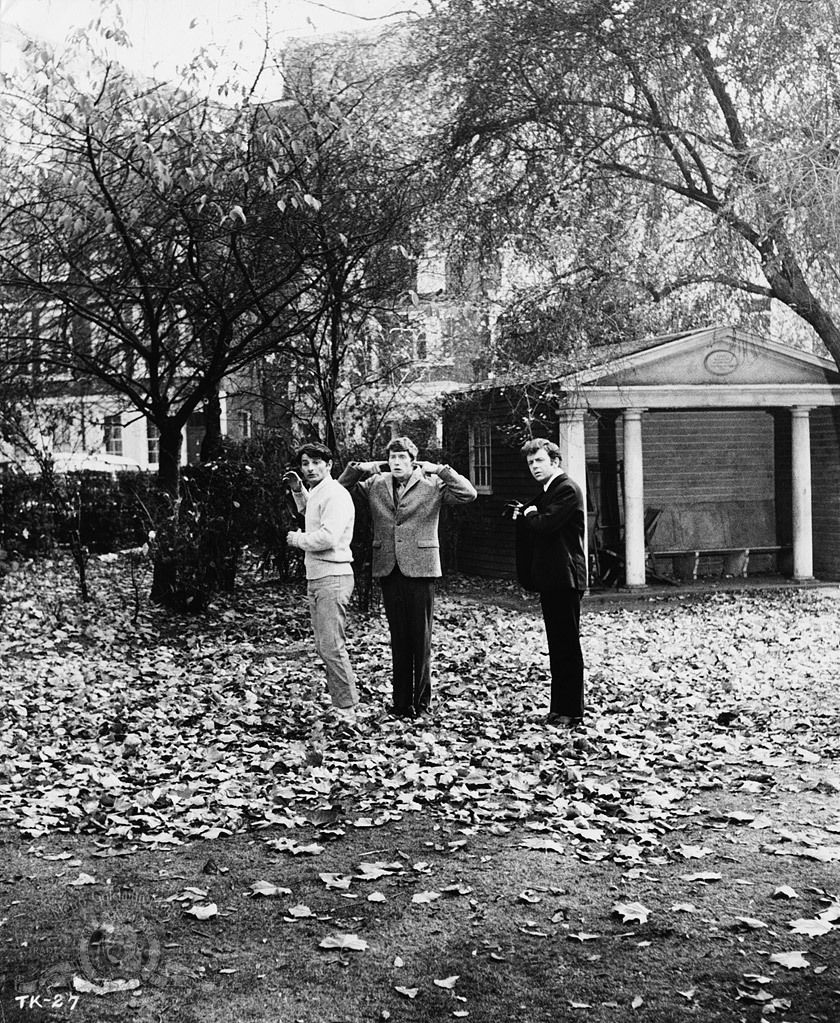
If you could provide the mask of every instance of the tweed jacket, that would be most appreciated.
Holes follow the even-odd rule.
[[[536,507],[537,511],[528,515],[520,515],[516,521],[516,563],[519,582],[525,589],[542,593],[570,589],[585,591],[587,583],[584,543],[585,516],[584,499],[580,487],[563,472],[554,478],[546,491],[541,491],[529,504]]]
[[[478,496],[469,480],[447,466],[441,468],[439,475],[425,475],[419,468],[409,477],[398,503],[395,499],[393,478],[390,472],[367,472],[351,462],[339,477],[339,482],[349,489],[357,488],[368,500],[373,524],[372,575],[379,578],[389,575],[396,565],[406,577],[440,577],[442,573],[439,547],[438,524],[441,505],[469,503]]]

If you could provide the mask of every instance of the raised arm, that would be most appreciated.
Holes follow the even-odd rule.
[[[443,485],[443,502],[449,504],[464,504],[469,503],[477,498],[477,492],[471,481],[447,465],[440,465],[437,474]]]
[[[348,490],[352,490],[356,487],[367,496],[367,491],[371,482],[381,471],[381,462],[350,462],[338,478],[338,482]]]
[[[316,552],[333,549],[354,516],[355,509],[349,493],[337,491],[325,501],[317,528],[309,532],[299,531],[290,533],[288,539],[289,544],[305,551]]]

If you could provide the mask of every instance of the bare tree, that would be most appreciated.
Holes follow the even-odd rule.
[[[212,413],[222,379],[266,355],[279,356],[315,379],[330,424],[344,355],[363,319],[397,287],[406,263],[395,247],[405,239],[412,209],[409,172],[395,180],[390,168],[375,165],[380,152],[370,131],[356,131],[351,122],[360,105],[361,87],[313,97],[302,90],[279,104],[253,105],[249,96],[222,106],[197,93],[138,79],[116,65],[92,58],[90,75],[80,82],[45,48],[32,46],[30,77],[11,99],[0,206],[0,283],[12,311],[3,354],[6,365],[30,363],[35,353],[43,366],[84,378],[121,397],[157,427],[160,437],[159,482],[177,508],[181,436],[190,415],[201,406]],[[158,573],[153,591],[163,600],[171,580]]]

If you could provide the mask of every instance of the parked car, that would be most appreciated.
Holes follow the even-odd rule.
[[[140,470],[144,468],[136,461],[116,455],[101,453],[71,452],[57,452],[52,455],[53,465],[56,473],[83,472],[94,472],[105,473],[113,476],[122,471]],[[36,458],[26,458],[16,462],[7,460],[3,467],[23,472],[30,475],[37,475],[41,470],[41,466]]]

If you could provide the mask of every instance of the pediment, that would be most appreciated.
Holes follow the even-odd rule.
[[[576,376],[578,385],[589,387],[606,386],[715,385],[806,384],[840,385],[840,372],[832,361],[732,328],[717,327],[662,339],[653,339],[644,346]]]

